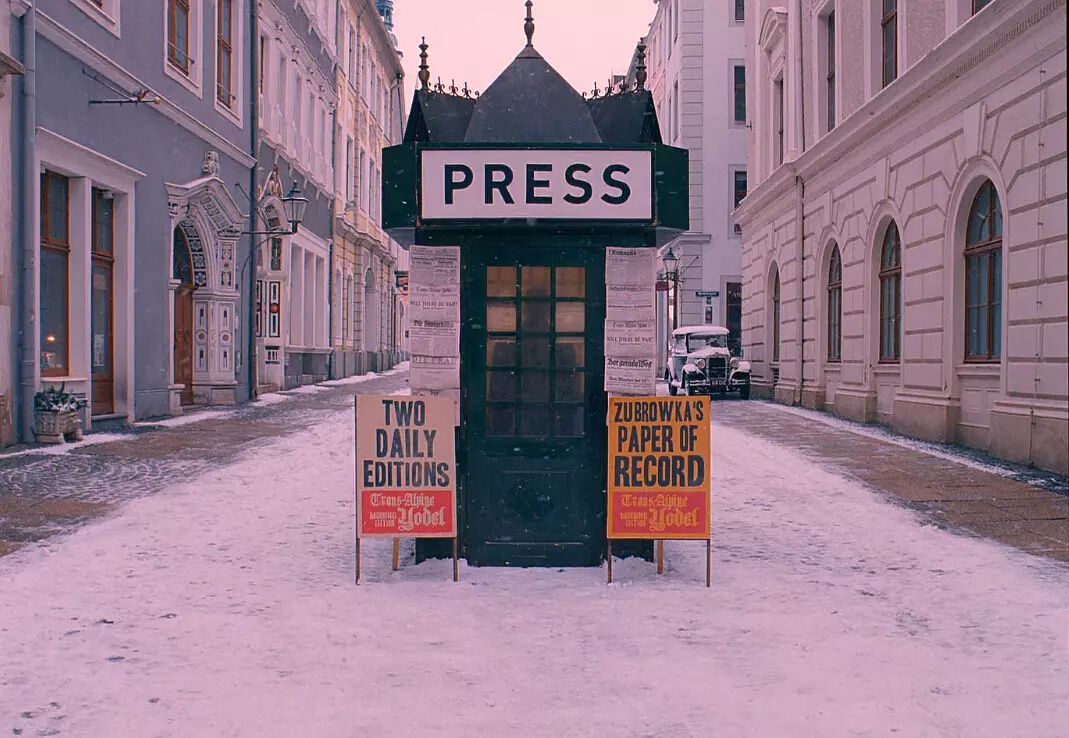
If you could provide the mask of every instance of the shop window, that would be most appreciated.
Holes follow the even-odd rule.
[[[68,178],[47,171],[41,178],[40,333],[40,367],[43,376],[63,376],[69,372],[69,289],[70,267],[70,184]]]

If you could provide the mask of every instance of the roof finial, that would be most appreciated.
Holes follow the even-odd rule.
[[[421,62],[419,69],[418,78],[421,84],[421,91],[425,92],[429,92],[429,88],[430,72],[427,63],[428,56],[427,51],[429,47],[426,43],[425,37],[422,37],[420,47],[421,52],[420,56]]]
[[[644,91],[648,75],[646,65],[646,53],[647,47],[643,37],[640,41],[637,47],[636,75],[637,91]]]
[[[532,13],[533,4],[532,0],[526,0],[527,16],[526,16],[524,29],[527,39],[527,47],[533,47],[533,37],[535,29]]]

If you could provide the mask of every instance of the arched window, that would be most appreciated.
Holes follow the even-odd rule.
[[[781,299],[780,278],[777,270],[775,275],[772,296],[772,307],[773,333],[772,340],[773,344],[772,349],[772,362],[778,362],[780,358],[780,340],[781,318]]]
[[[881,362],[894,362],[900,360],[901,334],[901,242],[897,225],[892,221],[886,229],[882,244],[879,276],[880,288],[880,353],[879,357]]]
[[[965,250],[966,294],[966,361],[998,361],[1001,354],[1002,213],[997,191],[991,181],[986,180],[973,200],[968,219]]]
[[[833,245],[828,275],[828,302],[827,327],[828,331],[827,358],[829,362],[841,362],[841,353],[842,297],[842,269],[840,253],[837,245]]]

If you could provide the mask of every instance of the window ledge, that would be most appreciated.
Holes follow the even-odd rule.
[[[89,0],[70,0],[74,5],[93,20],[100,25],[117,38],[121,38],[121,27],[119,19],[120,9],[116,3],[111,8],[110,13]]]
[[[956,372],[958,376],[969,377],[999,377],[1001,373],[1001,362],[970,362],[961,364],[956,367]]]
[[[884,361],[873,366],[873,373],[877,375],[887,376],[901,373],[901,361]]]
[[[842,363],[838,361],[825,363],[824,368],[824,373],[841,373],[842,367]]]
[[[184,73],[165,58],[164,65],[164,72],[166,76],[180,84],[192,93],[198,97],[202,97],[201,86],[199,79],[194,78],[192,70],[189,74]],[[191,67],[195,66],[196,62],[191,60]]]
[[[235,94],[232,98],[232,104],[228,106],[221,102],[216,94],[214,101],[215,110],[228,120],[238,126],[238,128],[243,128],[243,119],[240,110],[240,99]]]

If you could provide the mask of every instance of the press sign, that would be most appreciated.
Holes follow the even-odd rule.
[[[629,150],[509,150],[443,149],[421,151],[421,215],[424,220],[471,220],[531,218],[547,219],[618,220],[640,221],[652,219],[653,164],[651,151]]]

